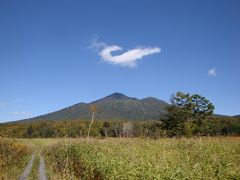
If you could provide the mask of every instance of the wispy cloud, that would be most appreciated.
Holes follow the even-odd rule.
[[[216,69],[214,68],[212,68],[208,70],[208,75],[214,77],[217,75]]]
[[[20,111],[16,111],[12,113],[13,115],[18,116],[22,116],[27,117],[31,116],[31,113],[30,112]]]
[[[99,51],[104,48],[107,47],[107,44],[103,42],[98,41],[98,36],[94,36],[90,41],[90,45],[87,47],[96,51]]]
[[[89,47],[94,49],[99,52],[98,53],[98,54],[102,59],[102,60],[111,64],[123,66],[128,67],[135,67],[137,64],[137,60],[139,60],[146,56],[157,53],[160,53],[161,51],[162,50],[158,47],[138,47],[128,50],[125,52],[119,55],[112,55],[113,52],[119,51],[123,50],[123,48],[117,45],[107,45],[106,43],[102,42],[98,42],[97,39],[94,39]]]

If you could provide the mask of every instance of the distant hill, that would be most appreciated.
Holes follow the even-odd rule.
[[[120,93],[115,93],[90,103],[79,103],[74,105],[55,112],[28,119],[22,121],[46,120],[65,120],[86,119],[90,119],[91,115],[90,108],[89,110],[90,105],[94,105],[97,107],[98,111],[96,115],[96,119],[109,120],[157,120],[164,116],[166,113],[165,107],[169,105],[166,102],[153,97],[150,97],[142,99],[132,98]]]

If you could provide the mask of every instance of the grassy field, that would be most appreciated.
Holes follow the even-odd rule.
[[[49,179],[139,179],[236,179],[240,179],[240,138],[235,137],[222,137],[220,138],[178,139],[158,139],[158,140],[134,138],[134,139],[121,138],[97,139],[19,139],[19,143],[27,144],[36,154],[41,155],[45,158],[47,175]],[[39,158],[36,158],[32,171],[30,175],[29,179],[36,179]]]
[[[64,179],[85,177],[92,179],[240,179],[240,138],[203,138],[201,139],[161,139],[157,140],[137,139],[118,139],[96,140],[87,141],[83,140],[79,142],[71,143],[67,142],[55,145],[50,148],[46,148],[44,153],[54,172],[60,173]]]

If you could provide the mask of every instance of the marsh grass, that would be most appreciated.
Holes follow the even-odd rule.
[[[118,138],[96,139],[30,139],[20,139],[16,140],[8,139],[0,139],[0,151],[1,157],[0,179],[17,179],[30,159],[32,153],[36,153],[36,157],[29,179],[38,179],[38,174],[39,158],[40,154],[45,158],[46,170],[48,178],[56,180],[67,179],[190,179],[240,179],[240,138],[236,137],[218,137],[212,138],[207,138],[183,139],[165,138],[156,140],[136,138]],[[10,155],[5,158],[6,154]]]
[[[240,179],[240,138],[210,138],[188,139],[164,139],[154,140],[153,139],[113,139],[97,140],[93,139],[90,141],[81,140],[78,142],[68,142],[58,144],[44,150],[44,153],[50,167],[52,167],[53,172],[60,174],[64,177],[96,179]]]

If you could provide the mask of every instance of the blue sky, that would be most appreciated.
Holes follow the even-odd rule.
[[[127,0],[115,1],[106,0],[100,1],[87,0],[83,1],[71,0],[47,0],[36,1],[0,0],[0,122],[8,121],[32,117],[54,111],[79,102],[89,102],[115,92],[120,92],[130,96],[141,98],[151,96],[168,101],[171,95],[178,91],[201,94],[215,104],[215,113],[231,115],[240,114],[240,85],[239,81],[240,73],[240,1],[234,0],[198,0],[194,1],[188,0],[168,0],[162,1],[158,0],[148,1]]]

